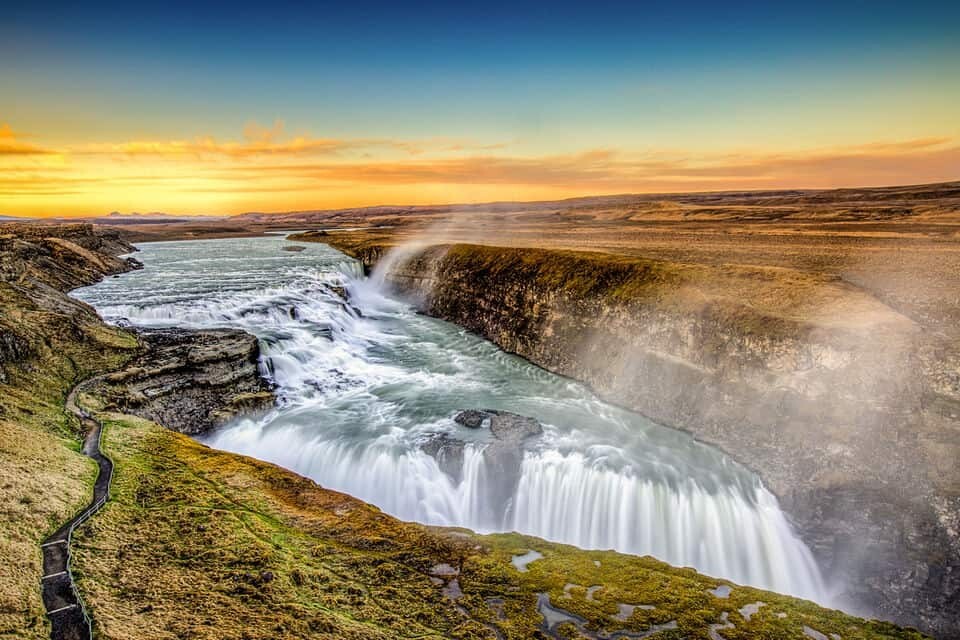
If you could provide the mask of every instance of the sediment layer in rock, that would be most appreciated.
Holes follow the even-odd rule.
[[[179,432],[193,435],[203,433],[222,424],[239,414],[266,409],[273,405],[274,399],[270,386],[261,376],[258,368],[259,348],[257,338],[243,331],[227,329],[206,330],[154,329],[137,332],[144,351],[130,366],[105,378],[101,393],[116,409],[151,420]]]

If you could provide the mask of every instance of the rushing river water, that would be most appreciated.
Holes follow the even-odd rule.
[[[645,554],[742,583],[824,601],[824,588],[809,550],[794,534],[774,498],[752,474],[716,450],[694,441],[691,437],[599,400],[584,386],[542,370],[449,323],[419,315],[408,305],[384,295],[372,280],[364,280],[358,264],[323,244],[310,244],[300,254],[281,250],[287,241],[277,236],[264,238],[148,243],[137,256],[146,268],[75,292],[110,321],[125,319],[140,327],[237,327],[260,337],[264,372],[278,385],[279,406],[264,417],[240,419],[203,439],[208,445],[271,461],[371,503],[400,518],[438,525],[459,525],[483,532],[514,530],[584,547]],[[539,419],[546,432],[525,451],[515,492],[507,502],[491,499],[496,479],[482,453],[489,433],[456,425],[452,418],[458,410],[470,408],[502,409]],[[467,442],[460,474],[449,475],[420,447],[439,431]],[[348,306],[333,288],[341,285],[351,292]]]

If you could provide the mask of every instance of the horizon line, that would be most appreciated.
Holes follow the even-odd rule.
[[[131,217],[212,218],[233,218],[258,215],[273,216],[301,214],[313,214],[400,208],[419,209],[498,206],[511,205],[541,205],[566,203],[601,198],[652,197],[673,197],[706,195],[767,194],[778,194],[791,192],[810,193],[821,193],[862,190],[879,191],[913,188],[960,185],[960,177],[950,180],[925,183],[892,184],[876,186],[856,186],[823,188],[795,187],[772,189],[728,189],[676,192],[664,192],[660,191],[642,192],[599,193],[591,195],[558,199],[536,200],[504,200],[418,204],[379,204],[323,209],[300,209],[277,211],[248,211],[230,214],[200,213],[170,213],[162,211],[140,212],[127,212],[113,211],[106,213],[94,213],[70,215],[28,216],[11,213],[0,213],[0,223],[5,218],[14,218],[20,220],[56,220],[116,217]]]

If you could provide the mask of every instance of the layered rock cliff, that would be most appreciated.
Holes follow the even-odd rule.
[[[102,232],[87,224],[44,226],[8,224],[0,226],[0,300],[7,311],[0,317],[0,383],[7,379],[6,369],[10,366],[44,356],[50,347],[51,334],[73,339],[96,340],[101,333],[103,326],[93,308],[63,294],[74,288],[95,283],[104,276],[120,273],[141,266],[135,259],[117,257],[136,250],[114,234]]]
[[[144,350],[127,368],[105,377],[99,393],[107,402],[110,409],[142,417],[182,433],[196,435],[221,425],[238,414],[266,409],[273,405],[274,396],[269,385],[258,371],[259,345],[256,337],[243,331],[227,329],[205,330],[156,329],[137,332]]]
[[[836,279],[769,268],[711,267],[584,253],[462,245],[417,248],[384,258],[379,276],[428,314],[457,323],[550,370],[586,382],[602,396],[720,447],[758,473],[776,494],[840,593],[846,607],[920,626],[944,637],[960,637],[960,473],[955,462],[960,454],[960,375],[949,359],[950,347],[929,338],[919,326],[855,287]],[[383,245],[342,241],[333,234],[323,240],[374,266],[386,254]]]
[[[65,340],[95,340],[107,329],[92,307],[64,294],[74,288],[95,283],[104,277],[143,267],[135,258],[119,257],[137,250],[112,230],[87,224],[42,225],[0,224],[0,282],[11,299],[8,311],[0,320],[0,382],[6,381],[6,366],[29,366],[32,360],[47,355],[53,333]],[[102,393],[124,411],[156,421],[180,432],[196,434],[217,426],[240,412],[265,408],[273,403],[273,393],[258,371],[259,347],[255,336],[236,330],[193,331],[168,329],[130,332],[139,344],[130,366],[106,378]]]

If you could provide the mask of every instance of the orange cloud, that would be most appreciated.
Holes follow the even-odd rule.
[[[301,181],[394,185],[441,184],[535,185],[605,189],[641,190],[671,185],[694,188],[739,188],[745,183],[762,186],[818,186],[826,183],[854,185],[887,181],[891,183],[919,180],[943,180],[960,178],[960,147],[948,145],[949,139],[869,144],[854,148],[787,154],[748,154],[709,156],[698,154],[632,154],[615,150],[596,150],[573,154],[526,158],[505,156],[477,156],[431,160],[325,162],[229,168],[216,174],[221,179],[267,175]]]
[[[0,156],[13,156],[44,155],[55,154],[56,152],[42,148],[20,141],[17,134],[13,131],[9,124],[3,123],[0,127]]]
[[[24,149],[19,155],[55,153],[51,160],[0,158],[0,213],[93,213],[117,209],[223,213],[380,204],[384,202],[405,203],[538,199],[630,192],[673,192],[742,189],[871,186],[955,180],[960,178],[960,146],[954,138],[930,138],[871,142],[855,146],[776,153],[749,150],[733,153],[596,149],[577,153],[522,156],[502,152],[505,147],[437,138],[414,142],[373,139],[334,139],[287,135],[281,120],[268,127],[248,123],[241,139],[221,142],[209,137],[178,141],[134,141],[69,148],[51,152],[24,144],[7,125],[0,127],[0,149]]]
[[[483,149],[504,148],[508,143],[484,145],[442,138],[415,141],[369,138],[339,139],[335,138],[318,138],[305,134],[286,136],[284,121],[278,120],[269,128],[250,121],[243,129],[243,141],[219,141],[210,135],[180,140],[134,140],[117,143],[96,143],[69,150],[77,155],[158,156],[193,156],[197,158],[220,156],[237,159],[261,156],[329,156],[357,150],[383,148],[401,151],[409,155],[418,155],[432,150],[447,151],[462,151],[470,149]]]
[[[99,144],[89,145],[73,152],[79,155],[169,156],[179,156],[188,155],[197,157],[217,155],[239,158],[252,157],[262,155],[305,155],[310,154],[323,155],[336,153],[349,148],[354,148],[366,142],[297,136],[282,141],[277,138],[282,129],[282,123],[278,129],[258,129],[254,123],[245,127],[245,140],[241,142],[230,141],[221,142],[210,136],[196,138],[189,140],[137,140],[111,144]]]

